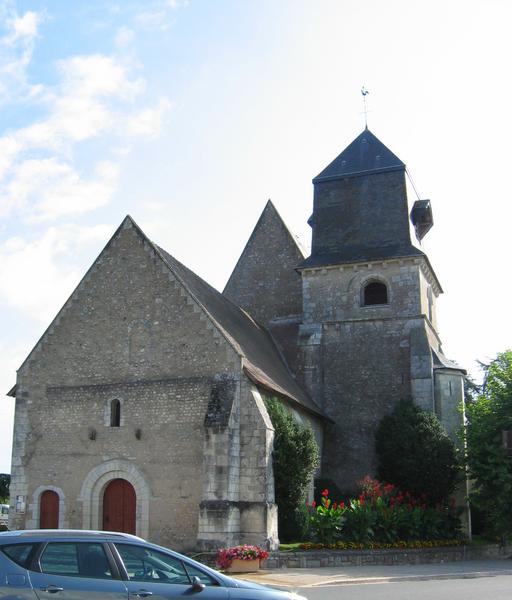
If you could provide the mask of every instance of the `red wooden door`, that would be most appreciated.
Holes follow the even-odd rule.
[[[103,502],[103,530],[108,531],[116,531],[134,534],[136,533],[136,495],[133,486],[127,481],[123,479],[113,479],[107,486],[104,493]]]
[[[59,497],[57,493],[51,490],[46,490],[41,494],[40,501],[40,529],[57,529],[59,525]]]

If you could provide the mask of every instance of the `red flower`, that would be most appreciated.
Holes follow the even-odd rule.
[[[339,505],[339,506],[341,509],[345,509],[345,504],[344,502],[340,502]]]
[[[337,506],[337,504],[335,501],[332,505],[332,509],[335,510],[336,510]]]
[[[322,496],[326,497],[330,494],[329,493],[328,489],[324,489],[321,494]]]
[[[314,501],[312,501],[311,506],[313,508],[317,507],[316,506],[316,502]]]

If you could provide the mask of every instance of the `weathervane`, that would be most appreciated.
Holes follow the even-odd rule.
[[[368,129],[367,120],[367,114],[366,97],[369,93],[369,91],[363,86],[361,89],[361,93],[363,97],[364,110],[365,124],[365,129]]]

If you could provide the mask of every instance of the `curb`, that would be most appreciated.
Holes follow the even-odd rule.
[[[298,577],[296,581],[285,581],[262,577],[238,577],[242,579],[255,582],[275,588],[286,590],[291,589],[324,587],[344,585],[359,585],[391,583],[419,581],[469,579],[491,577],[495,577],[503,575],[512,576],[512,569],[502,569],[504,570],[480,571],[474,571],[451,573],[445,573],[418,575],[402,575],[390,576],[337,578],[336,576],[320,581],[313,582],[301,581],[302,577],[307,578],[307,576]]]
[[[332,579],[305,585],[301,587],[317,587],[335,585],[348,585],[371,584],[400,582],[415,581],[444,580],[481,578],[488,577],[494,577],[504,575],[512,575],[512,570],[495,570],[491,571],[470,572],[462,573],[451,573],[424,575],[396,576],[384,577],[374,577],[343,579],[338,580]]]

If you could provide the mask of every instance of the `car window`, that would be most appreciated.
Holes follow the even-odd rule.
[[[116,544],[115,545],[123,561],[130,580],[174,584],[184,584],[189,585],[191,581],[183,565],[182,561],[168,554],[140,546],[128,544]]]
[[[185,563],[185,567],[191,579],[193,577],[198,577],[201,583],[207,586],[219,585],[217,581],[216,581],[203,571],[200,569],[188,563]]]
[[[15,544],[11,545],[0,546],[0,550],[5,554],[13,561],[19,565],[25,567],[27,566],[28,562],[31,552],[35,546],[35,544]]]
[[[95,578],[112,578],[112,574],[104,548],[101,543],[48,543],[39,560],[42,573]]]

